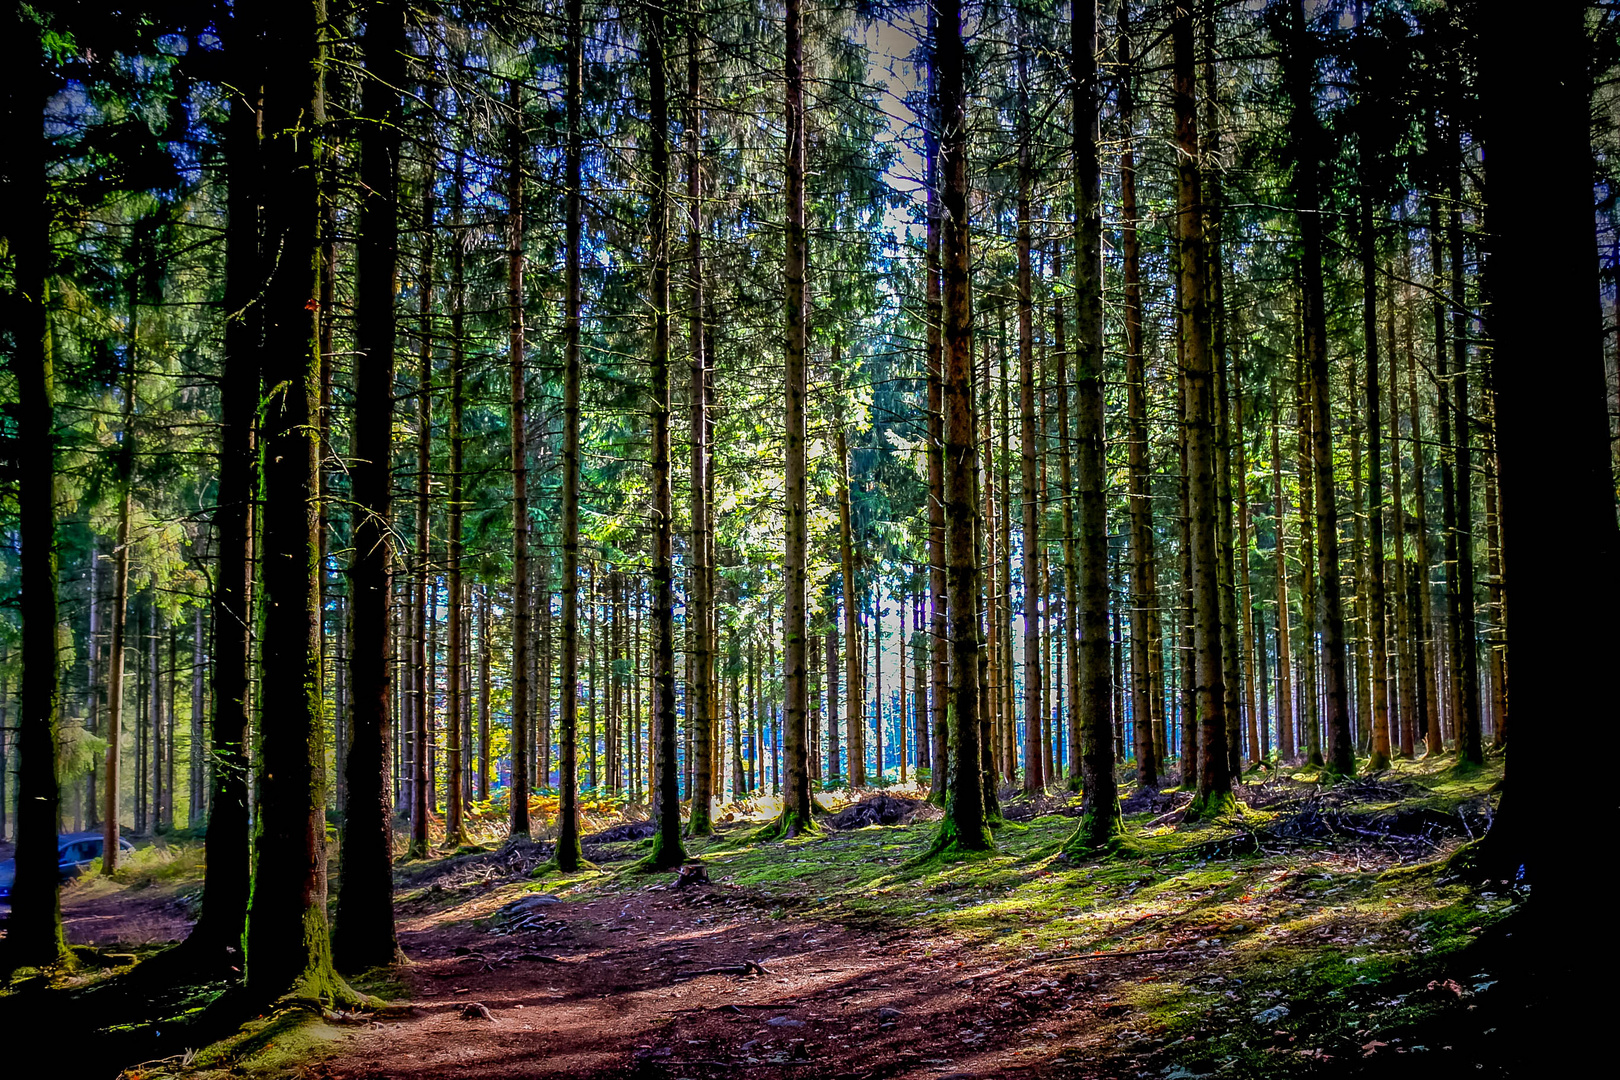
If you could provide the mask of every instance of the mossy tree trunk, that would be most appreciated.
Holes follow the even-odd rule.
[[[264,291],[264,372],[269,395],[263,409],[264,457],[262,492],[262,710],[260,796],[252,902],[248,917],[247,988],[254,1000],[268,1002],[287,995],[330,1003],[353,996],[333,971],[327,917],[327,858],[320,625],[318,419],[320,376],[318,345],[319,297],[317,135],[325,122],[319,35],[326,18],[324,0],[311,0],[268,18],[264,96],[265,244],[279,255]]]
[[[5,298],[4,322],[13,339],[17,438],[30,451],[21,455],[16,472],[22,624],[22,672],[15,741],[17,778],[16,871],[8,929],[0,969],[56,963],[70,959],[60,916],[56,842],[60,796],[56,766],[59,711],[56,496],[54,359],[47,306],[51,251],[47,172],[44,112],[49,93],[40,28],[33,13],[16,4],[6,27],[8,160],[4,169],[4,193],[16,212],[4,228],[13,263],[11,288]]]

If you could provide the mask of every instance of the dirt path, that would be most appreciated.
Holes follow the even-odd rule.
[[[334,1054],[308,1075],[340,1080],[446,1077],[774,1077],[921,1078],[1038,1075],[1062,1065],[1065,1076],[1087,1075],[1066,1057],[1105,1037],[1111,1015],[1125,1011],[1079,964],[1024,970],[980,949],[904,934],[880,936],[801,916],[772,915],[737,888],[716,884],[678,892],[659,886],[592,900],[540,902],[514,918],[495,917],[511,892],[493,893],[447,910],[400,912],[400,937],[408,957],[408,1014],[347,1033]],[[745,975],[696,973],[750,962],[765,969]],[[1109,980],[1128,973],[1115,961]]]

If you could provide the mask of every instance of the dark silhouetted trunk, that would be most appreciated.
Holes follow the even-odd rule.
[[[390,621],[392,545],[392,477],[397,276],[401,90],[405,83],[406,16],[403,2],[387,0],[369,9],[363,45],[368,69],[362,98],[360,228],[356,244],[358,270],[353,459],[350,465],[353,548],[350,565],[352,625],[349,658],[351,744],[347,756],[348,803],[343,834],[335,956],[346,970],[361,970],[393,961],[398,956],[392,906],[392,826],[389,770],[391,758],[389,705],[393,690]]]
[[[46,304],[51,264],[50,215],[44,211],[48,191],[44,113],[48,93],[41,33],[31,11],[15,4],[5,27],[7,151],[3,188],[7,203],[17,211],[4,227],[12,261],[12,285],[5,298],[4,323],[13,338],[17,445],[28,448],[16,461],[22,661],[15,743],[17,769],[16,874],[0,969],[51,964],[70,958],[60,916],[56,842],[60,798],[56,765],[59,712],[54,353]],[[107,784],[116,808],[116,785],[110,775]],[[116,812],[109,827],[116,845]]]
[[[255,870],[248,928],[247,988],[254,999],[266,1003],[285,994],[331,1002],[351,995],[332,970],[327,914],[324,748],[321,679],[318,464],[320,364],[317,345],[319,278],[318,246],[319,200],[314,138],[325,123],[321,73],[325,65],[318,37],[325,18],[324,0],[315,0],[268,19],[264,105],[265,245],[279,254],[264,291],[264,367],[266,384],[275,390],[263,408],[262,716]]]
[[[577,802],[578,780],[577,747],[579,687],[579,492],[580,470],[580,355],[582,191],[583,25],[582,0],[567,0],[567,82],[565,172],[565,273],[561,540],[563,549],[561,619],[558,834],[553,859],[560,871],[575,871],[581,862]]]

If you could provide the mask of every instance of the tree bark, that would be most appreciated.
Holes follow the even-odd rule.
[[[279,255],[265,289],[264,371],[272,394],[264,407],[263,526],[263,717],[255,868],[248,931],[247,993],[263,1003],[288,994],[334,1004],[353,995],[333,971],[327,917],[325,790],[321,673],[318,476],[320,360],[318,353],[319,235],[318,175],[313,138],[325,123],[321,73],[326,63],[318,38],[326,18],[324,0],[315,0],[268,20],[264,101],[265,243]]]
[[[389,787],[390,741],[389,704],[393,689],[390,620],[392,545],[393,436],[398,236],[398,197],[402,110],[400,92],[405,83],[406,11],[401,0],[387,0],[369,9],[363,46],[368,70],[362,97],[360,231],[355,249],[358,268],[354,451],[351,466],[353,552],[350,563],[352,625],[349,659],[352,739],[347,759],[348,804],[343,832],[335,952],[341,967],[356,971],[392,962],[399,956],[392,907],[392,819]]]
[[[1172,21],[1176,142],[1178,147],[1177,224],[1182,302],[1181,333],[1185,344],[1187,456],[1193,609],[1197,624],[1196,678],[1199,718],[1197,793],[1189,812],[1195,816],[1217,814],[1231,802],[1231,778],[1229,773],[1220,608],[1220,559],[1215,518],[1217,513],[1214,378],[1206,277],[1207,263],[1199,165],[1200,157],[1194,83],[1193,17],[1187,0],[1179,0]]]
[[[711,808],[717,784],[714,755],[715,694],[712,680],[714,665],[714,607],[710,566],[711,545],[708,498],[709,424],[706,387],[709,360],[706,349],[703,314],[705,309],[702,243],[702,121],[700,67],[696,26],[688,28],[687,96],[689,147],[688,172],[688,206],[690,249],[689,280],[690,284],[689,343],[691,354],[691,550],[693,561],[689,586],[693,627],[693,680],[690,688],[695,755],[688,835],[703,836],[712,834]]]
[[[225,307],[231,314],[224,331],[225,358],[220,385],[221,419],[218,503],[213,516],[219,551],[218,575],[211,600],[212,660],[211,784],[203,887],[210,900],[185,943],[203,973],[227,976],[240,971],[250,893],[249,732],[252,581],[254,570],[254,506],[259,474],[256,416],[260,404],[263,265],[260,242],[261,154],[259,132],[262,98],[261,6],[247,3],[235,9],[223,35],[241,89],[230,98],[225,137],[228,217],[225,240]],[[117,793],[114,775],[106,776],[107,791]],[[116,827],[116,801],[105,818]],[[109,711],[121,696],[121,690],[109,694]],[[116,645],[110,656],[116,670],[121,665]],[[123,604],[115,599],[114,612],[121,615]]]
[[[44,114],[49,91],[40,29],[30,12],[18,4],[11,8],[15,22],[4,27],[8,124],[4,191],[8,204],[19,211],[4,227],[14,267],[4,320],[13,337],[18,445],[28,448],[17,464],[22,666],[15,744],[17,765],[16,874],[0,969],[71,961],[60,916],[56,842],[60,797],[56,765],[59,707],[56,518],[56,424],[53,344],[46,301],[52,260]],[[110,827],[116,851],[116,816]]]
[[[1039,570],[1041,542],[1037,460],[1031,253],[1031,194],[1033,167],[1030,145],[1030,106],[1024,28],[1019,26],[1019,155],[1017,221],[1017,286],[1019,350],[1019,386],[1023,636],[1024,670],[1024,791],[1031,795],[1046,787],[1044,743],[1042,737],[1042,655],[1038,615],[1043,590]]]
[[[1304,0],[1296,0],[1292,7],[1292,39],[1285,51],[1285,73],[1293,104],[1292,137],[1299,164],[1294,173],[1296,209],[1300,239],[1301,286],[1304,305],[1304,360],[1310,385],[1311,433],[1311,467],[1314,473],[1315,541],[1319,554],[1320,576],[1315,628],[1321,639],[1327,753],[1324,766],[1333,774],[1346,777],[1354,772],[1354,748],[1350,734],[1338,535],[1338,513],[1333,477],[1330,393],[1318,171],[1322,157],[1320,125],[1315,112],[1315,51],[1306,23]]]
[[[1131,558],[1131,697],[1138,787],[1149,790],[1159,787],[1158,752],[1154,744],[1154,720],[1158,713],[1153,698],[1150,651],[1154,646],[1150,613],[1157,601],[1150,589],[1153,523],[1149,485],[1146,377],[1143,353],[1143,329],[1134,138],[1135,102],[1129,16],[1130,3],[1121,3],[1119,11],[1119,57],[1121,80],[1118,95],[1119,124],[1123,132],[1120,166],[1126,357],[1128,488]],[[1066,507],[1069,483],[1067,442],[1062,455]],[[1064,375],[1060,350],[1058,376],[1061,396]],[[1060,396],[1059,410],[1060,424],[1066,410]],[[1061,342],[1061,318],[1056,328]],[[1073,561],[1065,550],[1066,563]]]
[[[467,844],[464,821],[467,782],[464,774],[470,748],[464,738],[468,685],[464,676],[468,637],[462,569],[464,507],[464,453],[463,416],[465,408],[464,325],[466,307],[464,221],[465,175],[465,150],[457,147],[451,190],[450,370],[446,566],[448,594],[446,681],[446,789],[445,846],[453,850]]]
[[[666,27],[664,10],[649,3],[644,8],[644,48],[651,81],[649,167],[653,189],[650,227],[651,297],[654,319],[650,365],[652,428],[652,515],[653,669],[654,722],[657,730],[659,775],[654,814],[657,828],[645,866],[663,869],[681,864],[687,858],[682,845],[677,741],[673,609],[673,504],[671,476],[671,410],[669,360],[669,136],[666,58]]]
[[[525,278],[525,168],[527,145],[524,133],[524,105],[521,80],[510,81],[511,114],[507,132],[508,149],[507,296],[510,438],[509,449],[513,494],[512,574],[510,608],[512,640],[510,673],[511,687],[511,734],[509,800],[509,837],[527,837],[531,829],[529,810],[531,742],[534,689],[531,685],[530,530],[526,369]]]
[[[992,845],[983,799],[979,734],[979,635],[977,623],[977,562],[973,534],[977,461],[970,380],[971,352],[970,240],[968,210],[968,129],[960,0],[943,0],[938,4],[936,58],[943,171],[942,311],[943,317],[944,476],[950,663],[949,721],[954,738],[954,769],[944,819],[932,849],[988,850]]]
[[[931,716],[934,740],[928,802],[944,806],[949,788],[951,723],[949,718],[950,664],[944,474],[944,362],[941,251],[942,240],[939,145],[940,110],[937,95],[937,11],[928,4],[928,122],[923,126],[928,189],[926,215],[927,408],[928,534],[931,670]]]
[[[1286,557],[1286,504],[1282,478],[1282,460],[1280,448],[1281,387],[1274,383],[1271,431],[1271,447],[1273,486],[1273,522],[1275,538],[1275,600],[1277,615],[1277,653],[1278,657],[1277,712],[1279,758],[1283,762],[1292,762],[1296,756],[1295,739],[1293,669],[1291,652],[1287,562]]]
[[[1103,281],[1100,170],[1097,147],[1101,100],[1096,60],[1098,31],[1096,0],[1077,0],[1073,6],[1072,33],[1074,198],[1076,219],[1075,287],[1076,307],[1076,467],[1078,514],[1078,694],[1073,703],[1079,715],[1078,749],[1082,804],[1079,826],[1067,846],[1095,850],[1109,845],[1122,829],[1114,767],[1114,724],[1108,630],[1109,608],[1104,397]]]
[[[559,871],[572,872],[581,864],[577,803],[578,779],[577,750],[579,686],[579,492],[580,470],[580,362],[579,351],[581,296],[583,41],[583,0],[567,0],[567,85],[565,172],[566,211],[565,244],[564,377],[561,529],[563,554],[561,620],[558,835],[553,857]]]
[[[1384,554],[1382,453],[1380,449],[1381,415],[1376,278],[1376,238],[1372,223],[1370,199],[1364,201],[1360,242],[1363,279],[1363,328],[1366,356],[1365,389],[1368,442],[1367,481],[1368,527],[1367,621],[1366,631],[1370,639],[1372,717],[1372,734],[1369,770],[1385,769],[1390,763],[1389,691]]]

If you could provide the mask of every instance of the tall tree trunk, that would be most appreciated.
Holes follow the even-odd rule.
[[[1296,365],[1296,426],[1297,438],[1296,477],[1299,488],[1300,571],[1301,615],[1300,626],[1303,638],[1300,657],[1301,675],[1298,700],[1300,728],[1303,734],[1304,754],[1308,764],[1319,766],[1324,763],[1320,739],[1317,651],[1317,612],[1318,600],[1315,554],[1316,521],[1313,512],[1315,479],[1311,461],[1311,436],[1312,418],[1310,406],[1311,387],[1303,354],[1303,332],[1301,324],[1299,361]]]
[[[1230,804],[1232,779],[1229,771],[1222,645],[1217,530],[1215,372],[1210,340],[1210,318],[1206,276],[1207,266],[1199,163],[1200,157],[1194,83],[1193,17],[1187,0],[1179,0],[1172,21],[1176,142],[1178,147],[1177,224],[1182,302],[1182,338],[1185,344],[1187,456],[1193,607],[1197,624],[1196,676],[1199,719],[1197,794],[1191,809],[1195,814],[1215,814]]]
[[[1314,472],[1315,535],[1321,565],[1316,630],[1321,636],[1325,723],[1328,739],[1325,767],[1334,775],[1347,776],[1354,772],[1354,749],[1350,733],[1338,538],[1338,512],[1333,480],[1331,417],[1325,294],[1323,279],[1320,201],[1318,190],[1321,134],[1315,111],[1315,51],[1306,22],[1304,0],[1296,0],[1292,7],[1293,31],[1284,66],[1293,104],[1292,137],[1299,164],[1294,175],[1304,313],[1304,356],[1310,384],[1311,432],[1311,466]]]
[[[1203,206],[1208,264],[1206,284],[1209,313],[1213,376],[1213,420],[1215,429],[1216,540],[1218,549],[1220,631],[1226,728],[1227,770],[1234,783],[1241,777],[1241,664],[1238,637],[1231,456],[1232,431],[1228,377],[1226,314],[1224,304],[1223,193],[1219,163],[1217,40],[1219,6],[1216,0],[1205,0],[1200,20],[1204,57],[1201,68],[1204,91],[1200,132]]]
[[[210,900],[184,945],[201,972],[225,977],[240,970],[250,892],[249,733],[251,629],[254,621],[250,607],[254,564],[254,503],[258,485],[257,411],[260,403],[263,264],[260,243],[262,32],[262,8],[255,3],[238,6],[222,31],[240,87],[230,98],[225,137],[228,218],[225,239],[225,307],[232,315],[224,330],[225,360],[220,384],[221,418],[218,504],[213,516],[220,561],[210,607],[212,673],[211,784],[203,887]],[[117,828],[116,779],[110,771],[104,782],[113,799],[105,820]],[[121,669],[120,642],[109,654],[114,671]],[[121,688],[109,692],[109,713],[121,696]],[[114,600],[115,619],[121,620],[125,601]]]
[[[394,385],[395,370],[399,168],[402,118],[401,89],[405,84],[406,14],[403,0],[386,0],[369,9],[363,43],[368,76],[363,85],[361,141],[362,196],[356,254],[358,274],[353,459],[351,465],[353,551],[350,562],[352,629],[349,656],[352,738],[347,760],[348,803],[343,834],[335,945],[337,961],[347,970],[361,970],[394,961],[399,956],[392,909],[392,823],[389,787],[390,740],[389,703],[393,690],[389,602],[391,596]]]
[[[476,784],[476,798],[483,803],[490,799],[491,768],[490,725],[492,652],[490,637],[490,602],[487,584],[476,588],[478,625],[478,750]]]
[[[839,653],[836,602],[829,594],[829,618],[826,638],[828,745],[826,775],[829,779],[838,779],[841,775],[839,725]]]
[[[566,196],[565,254],[564,375],[561,530],[563,554],[561,620],[558,835],[553,857],[559,871],[572,872],[581,864],[577,803],[578,780],[577,747],[579,686],[579,493],[580,471],[580,361],[579,352],[581,293],[583,48],[583,0],[567,0],[567,50],[568,76],[566,112],[565,188]]]
[[[59,708],[54,355],[46,300],[51,266],[50,216],[46,211],[48,191],[44,111],[49,92],[40,30],[31,11],[14,4],[11,25],[5,26],[8,161],[3,171],[6,202],[19,211],[4,227],[14,266],[4,322],[12,333],[18,445],[28,448],[17,464],[22,632],[21,689],[15,739],[18,778],[16,876],[0,969],[71,961],[61,923],[57,863],[59,792],[56,763]],[[113,840],[108,850],[116,850],[116,813],[109,815]],[[109,775],[108,789],[116,800],[116,786]]]
[[[714,755],[715,693],[712,679],[714,666],[714,606],[710,568],[711,543],[708,498],[709,422],[706,388],[709,360],[705,347],[704,319],[705,303],[702,251],[702,123],[700,59],[696,26],[689,26],[687,75],[688,187],[690,312],[688,337],[691,354],[691,551],[693,558],[690,580],[694,678],[690,687],[692,706],[690,723],[696,747],[688,834],[694,837],[712,835],[711,807],[717,785]]]
[[[652,457],[651,468],[653,524],[651,572],[654,643],[653,673],[654,721],[657,730],[659,775],[654,817],[658,827],[646,863],[650,869],[677,866],[686,859],[681,837],[674,658],[672,509],[669,350],[669,132],[666,59],[666,17],[662,8],[648,4],[644,7],[644,48],[651,81],[649,167],[653,189],[650,219],[651,297],[654,319],[650,365],[652,428]]]
[[[955,752],[945,817],[932,848],[940,852],[951,847],[984,851],[992,846],[983,797],[979,715],[979,635],[977,623],[977,562],[973,535],[977,462],[970,378],[972,359],[967,153],[968,147],[964,51],[960,0],[943,0],[938,4],[935,61],[939,99],[943,177],[942,307],[943,317],[944,478],[951,684],[948,711]]]
[[[942,212],[940,193],[939,112],[936,91],[937,13],[933,5],[927,5],[929,62],[927,78],[929,121],[924,126],[927,183],[926,230],[927,391],[928,547],[929,570],[932,724],[934,741],[928,801],[943,807],[949,791],[951,722],[948,707],[950,691],[950,663],[944,475],[944,374],[943,309],[941,272]]]
[[[189,747],[189,799],[188,826],[194,830],[202,823],[206,815],[204,733],[205,669],[204,624],[203,610],[200,605],[193,608],[193,633],[192,678],[190,708],[191,716]],[[90,647],[95,650],[94,635]]]
[[[1252,763],[1262,760],[1258,714],[1256,710],[1254,662],[1256,643],[1253,615],[1253,595],[1250,565],[1250,540],[1248,486],[1247,438],[1243,433],[1243,388],[1240,374],[1233,389],[1233,425],[1238,434],[1235,443],[1236,461],[1234,470],[1236,477],[1237,539],[1236,552],[1241,621],[1242,674],[1245,712],[1247,718],[1248,760]]]
[[[1463,194],[1460,118],[1454,101],[1447,124],[1451,210],[1447,225],[1451,298],[1453,378],[1450,388],[1455,419],[1456,511],[1455,664],[1456,749],[1459,761],[1479,766],[1485,761],[1481,730],[1473,532],[1472,424],[1470,419],[1468,359],[1468,309],[1465,280],[1464,244],[1461,202]]]
[[[262,715],[257,846],[248,933],[247,989],[253,999],[265,1003],[286,994],[333,1003],[353,995],[332,970],[327,914],[324,750],[321,681],[318,466],[319,312],[309,301],[319,295],[318,230],[318,179],[313,138],[325,124],[321,74],[326,62],[318,39],[326,17],[324,0],[317,0],[269,19],[264,99],[265,247],[280,253],[265,289],[264,370],[273,394],[264,407]]]
[[[1578,590],[1553,575],[1524,577],[1509,594],[1509,662],[1517,701],[1534,704],[1549,721],[1613,712],[1602,682],[1586,677],[1613,662],[1614,634],[1550,632],[1551,628],[1578,627],[1594,612],[1612,612],[1620,602],[1620,533],[1616,526],[1600,331],[1601,309],[1594,301],[1591,270],[1598,263],[1592,227],[1589,115],[1591,84],[1576,67],[1589,44],[1584,8],[1570,4],[1540,15],[1527,32],[1517,12],[1483,8],[1485,145],[1492,166],[1487,220],[1492,234],[1490,314],[1505,563],[1531,574],[1567,563],[1570,537],[1580,537],[1582,576]],[[1571,803],[1584,821],[1603,815],[1604,784],[1568,784],[1564,744],[1556,738],[1515,738],[1507,763],[1502,807],[1486,839],[1481,868],[1492,877],[1523,871],[1542,907],[1523,935],[1515,935],[1527,975],[1549,987],[1575,986],[1588,970],[1588,957],[1566,945],[1569,928],[1589,903],[1591,881],[1582,833],[1557,824]],[[1549,112],[1535,124],[1525,124],[1510,104],[1527,84],[1544,93]],[[1573,1075],[1584,1052],[1573,1044],[1553,1048],[1554,1071]],[[1560,528],[1535,529],[1530,507],[1561,507]],[[1589,1028],[1600,1021],[1596,1000],[1575,1003],[1576,1020]]]
[[[1295,741],[1293,671],[1291,651],[1287,563],[1286,558],[1286,505],[1282,477],[1282,460],[1280,448],[1280,434],[1281,392],[1280,385],[1274,383],[1271,434],[1274,546],[1276,560],[1275,575],[1275,601],[1277,616],[1277,654],[1278,658],[1277,711],[1279,759],[1283,762],[1292,762],[1296,754]]]
[[[1414,613],[1415,631],[1418,642],[1414,652],[1417,713],[1426,745],[1426,753],[1437,754],[1442,751],[1439,723],[1439,712],[1433,671],[1437,658],[1437,644],[1434,639],[1430,540],[1427,522],[1425,475],[1423,448],[1424,441],[1419,400],[1416,352],[1409,340],[1407,352],[1409,421],[1413,463],[1414,532],[1416,564],[1413,575],[1418,592]],[[1408,313],[1408,338],[1411,329]]]
[[[415,688],[413,711],[412,789],[410,858],[424,858],[428,855],[430,816],[433,805],[433,779],[430,754],[432,719],[436,691],[433,662],[428,649],[431,565],[430,503],[432,424],[432,388],[434,337],[433,311],[435,214],[435,152],[426,155],[422,176],[423,198],[421,226],[423,247],[418,271],[419,317],[416,472],[413,568],[414,592],[413,604],[412,679]],[[435,94],[430,84],[423,93],[428,110],[433,110]]]
[[[786,467],[784,501],[785,520],[784,689],[784,763],[786,767],[785,795],[778,827],[783,837],[792,837],[813,826],[808,768],[808,660],[806,596],[808,569],[806,406],[806,264],[804,68],[800,0],[785,0],[786,112],[785,356],[786,376],[784,420]]]
[[[1079,764],[1082,805],[1080,822],[1067,847],[1094,850],[1107,846],[1122,829],[1115,776],[1113,699],[1108,636],[1109,601],[1104,386],[1100,167],[1097,148],[1101,100],[1096,59],[1098,36],[1096,0],[1077,0],[1073,7],[1071,54],[1073,85],[1073,178],[1076,221],[1075,285],[1076,307],[1076,458],[1078,517],[1078,643],[1079,692],[1073,703],[1079,715]]]
[[[457,147],[451,194],[450,375],[446,564],[448,590],[446,724],[446,794],[445,845],[453,850],[467,843],[464,822],[466,792],[465,767],[470,749],[464,737],[468,687],[464,676],[467,651],[466,607],[462,571],[464,500],[464,454],[463,415],[465,407],[464,326],[466,300],[464,231],[465,151]]]
[[[1024,697],[1024,791],[1032,795],[1046,787],[1044,742],[1042,738],[1041,665],[1042,654],[1038,615],[1043,584],[1039,574],[1040,552],[1040,503],[1037,476],[1036,410],[1033,329],[1031,247],[1031,194],[1033,167],[1030,146],[1029,92],[1024,27],[1019,27],[1019,158],[1017,220],[1017,284],[1018,300],[1020,450]]]
[[[1149,656],[1153,643],[1150,612],[1156,603],[1149,584],[1153,539],[1152,507],[1149,492],[1146,378],[1143,353],[1143,325],[1134,144],[1135,108],[1129,15],[1130,3],[1119,5],[1119,57],[1121,80],[1118,95],[1119,124],[1123,132],[1120,167],[1126,354],[1128,489],[1131,559],[1131,698],[1138,787],[1149,790],[1159,787],[1158,756],[1154,738],[1155,708]],[[1065,503],[1067,507],[1068,462],[1066,441],[1063,453]],[[1062,355],[1060,351],[1058,376],[1060,396],[1063,392]],[[1066,411],[1060,397],[1059,422]],[[1061,320],[1056,328],[1061,341]]]
[[[1366,354],[1366,420],[1369,450],[1367,480],[1368,525],[1367,632],[1371,640],[1372,740],[1369,769],[1387,768],[1390,760],[1389,691],[1384,555],[1382,454],[1380,450],[1381,414],[1376,288],[1376,243],[1370,199],[1363,204],[1361,246],[1363,281],[1363,325]]]
[[[846,704],[845,727],[848,761],[848,780],[851,788],[865,786],[864,696],[861,675],[863,650],[859,628],[852,529],[852,515],[849,474],[849,457],[844,425],[835,419],[836,443],[841,479],[839,490],[839,527],[846,680]],[[832,359],[835,385],[840,377],[841,350],[839,341],[835,336]]]
[[[1393,553],[1392,584],[1395,619],[1394,681],[1398,692],[1398,709],[1392,721],[1392,752],[1410,759],[1414,753],[1415,710],[1414,655],[1421,650],[1409,597],[1405,536],[1407,529],[1402,480],[1403,476],[1400,442],[1399,374],[1400,366],[1396,345],[1393,277],[1391,273],[1385,303],[1389,369],[1388,431],[1391,491],[1391,526],[1390,549]]]
[[[138,390],[137,359],[132,337],[121,407],[119,469],[120,500],[114,557],[114,590],[110,629],[107,743],[104,772],[103,843],[102,874],[111,877],[118,867],[121,854],[118,845],[120,822],[120,762],[122,750],[122,719],[124,702],[125,638],[129,595],[131,514],[133,504],[132,487],[136,436],[133,425],[133,409]],[[227,412],[235,402],[229,400],[232,387],[228,381],[222,385],[222,428],[231,435],[230,424],[238,419]],[[229,556],[224,555],[224,523],[215,518],[221,531],[222,575]],[[226,505],[226,491],[220,491],[221,511]],[[245,816],[240,839],[245,843],[247,837]],[[230,481],[222,467],[221,488]],[[251,562],[244,560],[243,573],[251,573]],[[219,592],[227,588],[223,576]],[[244,637],[244,681],[246,660]],[[221,457],[230,456],[226,447]]]
[[[509,800],[509,837],[527,837],[531,829],[529,811],[532,701],[535,693],[530,680],[531,654],[530,514],[528,491],[528,449],[526,365],[525,282],[525,167],[528,152],[524,132],[524,104],[521,79],[510,81],[511,114],[507,130],[508,153],[507,300],[509,392],[509,449],[513,496],[512,574],[510,606],[512,640],[510,670],[511,690],[511,734]]]

